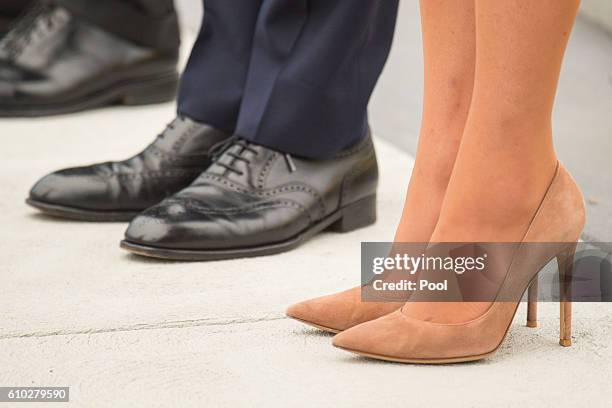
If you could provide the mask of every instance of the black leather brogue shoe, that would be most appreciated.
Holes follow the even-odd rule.
[[[178,82],[177,65],[179,48],[162,50],[138,44],[113,34],[73,14],[66,9],[45,1],[38,1],[0,41],[0,117],[30,117],[75,112],[114,104],[137,105],[170,101],[175,97]]]
[[[30,5],[31,0],[2,0],[0,3],[0,39],[8,32],[14,23],[15,19],[22,14],[24,10],[28,8]]]
[[[49,215],[87,221],[129,221],[141,211],[156,204],[187,186],[203,172],[211,164],[210,149],[229,137],[225,133],[183,117],[179,117],[173,121],[161,135],[141,153],[127,160],[119,162],[110,162],[84,167],[66,169],[48,175],[40,180],[31,190],[27,203]]]
[[[374,148],[370,138],[328,160],[313,160],[293,157],[241,139],[232,138],[221,154],[216,157],[213,164],[187,188],[142,213],[132,221],[122,242],[122,247],[136,254],[166,259],[195,261],[226,259],[274,254],[293,249],[317,233],[327,229],[345,232],[372,224],[376,218],[376,197],[378,170]]]

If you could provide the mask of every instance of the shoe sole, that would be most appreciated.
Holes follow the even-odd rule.
[[[179,81],[178,73],[173,72],[142,77],[136,80],[126,80],[118,82],[106,88],[97,90],[75,99],[54,103],[17,107],[9,105],[0,105],[0,117],[10,118],[50,116],[78,112],[98,108],[116,105],[135,106],[154,104],[171,101],[175,99]]]
[[[123,212],[117,211],[99,211],[87,210],[64,206],[45,203],[29,198],[25,202],[30,206],[38,210],[47,215],[60,218],[72,220],[92,222],[129,222],[141,212],[138,211]]]
[[[337,334],[342,332],[342,330],[335,329],[320,325],[314,323],[294,317],[290,316],[286,316],[289,318],[296,321],[301,323],[315,328],[328,333]]]
[[[279,243],[269,244],[254,247],[212,250],[171,249],[145,245],[125,240],[121,241],[120,247],[136,255],[167,260],[182,261],[211,261],[272,255],[288,251],[299,246],[317,234],[327,229],[339,232],[348,232],[374,224],[376,220],[376,196],[371,196],[344,207],[292,238]]]
[[[334,346],[339,349],[367,358],[391,362],[397,363],[412,364],[431,365],[452,364],[476,361],[484,359],[494,354],[496,350],[485,354],[473,356],[469,356],[457,358],[439,359],[407,359],[395,358],[382,355],[368,353],[349,349],[344,347]]]

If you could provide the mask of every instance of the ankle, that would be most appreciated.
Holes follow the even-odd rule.
[[[547,190],[554,175],[556,165],[519,166],[507,168],[500,172],[485,171],[478,167],[472,168],[470,163],[463,162],[458,165],[448,189],[439,220],[431,241],[462,242],[507,242],[520,241]]]
[[[415,166],[406,198],[404,207],[399,225],[396,232],[395,242],[428,242],[436,226],[450,177],[450,170],[447,175],[437,169],[430,172],[420,171],[420,166]]]

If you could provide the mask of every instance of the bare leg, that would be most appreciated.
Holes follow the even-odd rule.
[[[476,0],[476,36],[477,52],[474,91],[469,116],[438,223],[431,240],[435,242],[513,242],[521,240],[554,174],[557,161],[552,142],[551,115],[563,56],[579,5],[579,0]],[[445,322],[462,322],[482,314],[490,304],[488,303],[456,303],[408,304],[405,309],[407,313],[423,319]]]
[[[424,106],[422,124],[416,161],[407,195],[403,213],[395,238],[396,242],[428,242],[436,225],[466,122],[473,91],[475,62],[475,31],[474,0],[421,0],[421,12],[425,66]]]

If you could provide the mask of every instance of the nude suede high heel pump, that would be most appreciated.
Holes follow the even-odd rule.
[[[330,333],[338,333],[362,323],[379,318],[401,308],[405,302],[362,302],[361,295],[361,287],[356,287],[345,291],[334,294],[316,298],[297,303],[289,307],[286,312],[287,316],[308,325]]]
[[[509,297],[504,297],[504,301],[496,301],[480,317],[464,323],[448,324],[423,321],[409,316],[404,312],[406,306],[386,316],[358,325],[335,336],[333,340],[334,346],[357,354],[376,359],[406,363],[429,364],[455,363],[482,359],[494,353],[503,342],[518,308],[519,301],[505,301]],[[559,245],[545,246],[539,253],[527,252],[529,245],[520,244],[509,266],[499,292],[518,291],[512,299],[520,299],[522,294],[531,286],[528,325],[534,326],[537,320],[535,307],[537,274],[555,256],[559,265],[561,298],[560,309],[560,345],[571,346],[571,316],[570,279],[576,245],[584,226],[585,218],[584,200],[580,190],[572,178],[562,165],[558,164],[555,175],[521,242],[526,243],[560,243]]]
[[[402,307],[408,297],[407,293],[391,296],[377,297],[375,301],[362,301],[362,292],[372,290],[371,281],[361,286],[333,294],[303,301],[290,306],[286,312],[287,316],[300,322],[330,333],[338,333],[365,322],[373,320],[386,315]],[[419,253],[425,250],[427,245],[423,243],[413,243],[410,250]],[[384,280],[393,281],[393,275],[385,275]],[[403,279],[404,275],[399,277]]]

